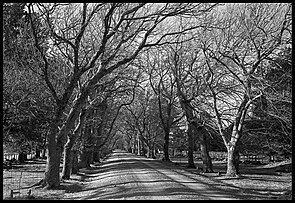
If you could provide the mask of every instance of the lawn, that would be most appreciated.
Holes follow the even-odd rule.
[[[222,161],[213,161],[213,167],[214,173],[204,173],[197,169],[186,169],[193,173],[206,177],[208,180],[208,184],[212,184],[215,187],[225,189],[225,187],[240,198],[243,199],[251,199],[255,200],[262,199],[292,199],[292,172],[281,172],[277,171],[278,167],[281,163],[280,162],[274,163],[270,163],[262,165],[244,164],[240,164],[241,177],[237,178],[230,178],[225,176],[226,170],[226,162]],[[177,158],[173,159],[174,158],[170,159],[177,165],[186,168],[187,164],[186,160]],[[201,166],[201,161],[195,161],[195,166]]]
[[[45,169],[46,165],[46,160],[38,159],[32,161],[28,161],[24,164],[13,164],[11,169],[3,169],[3,199],[11,199],[11,189],[13,192],[13,199],[61,199],[64,193],[67,192],[76,191],[80,189],[82,184],[81,176],[77,175],[72,176],[71,180],[65,181],[62,182],[60,188],[57,190],[48,190],[44,189],[39,186],[32,186],[37,183],[44,178]],[[62,169],[60,164],[60,173]],[[30,195],[28,194],[30,190]]]

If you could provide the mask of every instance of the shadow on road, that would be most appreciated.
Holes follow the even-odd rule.
[[[100,181],[98,186],[83,189],[83,191],[87,191],[90,195],[80,198],[85,199],[148,199],[151,197],[161,199],[168,197],[171,199],[174,197],[178,199],[209,199],[208,197],[215,199],[222,199],[227,196],[239,199],[247,199],[246,194],[251,195],[251,199],[260,199],[262,198],[261,194],[250,189],[248,190],[242,189],[233,185],[224,183],[219,180],[211,179],[193,170],[187,170],[183,167],[172,163],[147,158],[135,155],[125,152],[114,152],[104,161],[88,169],[83,169],[83,175],[86,181]],[[109,178],[114,178],[122,179],[122,174],[130,172],[130,170],[138,171],[137,176],[155,173],[159,174],[160,179],[152,180],[154,179],[141,180],[133,179],[129,180],[127,179],[118,183],[116,182],[108,182]],[[185,179],[191,181],[178,181],[161,172],[166,169],[173,171],[174,174],[178,174],[182,177],[188,177]],[[155,185],[154,190],[150,191],[144,189],[140,190],[135,186],[144,185],[149,185],[151,184]],[[186,186],[196,184],[196,182],[208,187],[200,187],[196,190]],[[265,199],[270,199],[270,195],[265,195]],[[164,184],[168,185],[168,187],[159,187]],[[149,166],[152,165],[152,170]]]

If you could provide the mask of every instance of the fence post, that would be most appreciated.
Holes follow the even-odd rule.
[[[13,198],[13,190],[11,190],[10,193],[10,198]]]
[[[31,188],[28,192],[28,195],[30,198],[31,194]]]

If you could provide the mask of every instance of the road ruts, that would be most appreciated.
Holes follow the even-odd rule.
[[[102,165],[98,166],[91,170],[84,172],[88,177],[88,186],[82,191],[77,194],[77,199],[93,200],[96,199],[103,199],[142,200],[208,200],[230,200],[237,199],[230,195],[211,186],[203,182],[200,176],[191,173],[178,167],[176,167],[171,164],[164,164],[160,161],[146,158],[141,156],[137,156],[123,151],[115,151],[108,159],[104,161]]]

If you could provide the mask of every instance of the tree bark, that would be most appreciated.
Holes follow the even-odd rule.
[[[194,150],[194,140],[193,131],[192,127],[193,127],[191,123],[189,123],[188,128],[188,166],[186,167],[191,168],[196,168],[194,162],[194,158],[193,154]]]
[[[244,122],[245,116],[247,112],[247,109],[250,103],[249,104],[249,99],[247,95],[243,96],[245,98],[241,104],[237,115],[235,120],[233,124],[233,127],[231,135],[231,139],[226,145],[228,153],[228,158],[227,171],[226,176],[233,177],[238,177],[240,176],[239,165],[240,157],[239,152],[239,148],[240,140],[242,136],[242,129]]]
[[[61,157],[64,147],[64,145],[66,141],[66,136],[73,127],[75,121],[79,114],[80,110],[74,109],[73,108],[70,114],[67,119],[66,124],[62,126],[62,127],[59,131],[58,124],[61,119],[62,112],[61,107],[57,111],[57,115],[55,121],[53,121],[48,138],[48,149],[47,164],[45,174],[45,179],[44,183],[48,189],[53,189],[57,187],[59,187],[60,183],[60,172],[59,172]]]
[[[43,149],[42,148],[41,159],[45,159],[46,157],[46,149],[47,148]]]
[[[137,134],[137,155],[140,155],[140,143],[139,134]]]
[[[94,149],[93,147],[90,151],[89,163],[89,167],[91,163],[92,165],[94,162],[94,157],[93,159],[94,153]]]
[[[42,156],[39,155],[41,154],[41,150],[37,148],[36,149],[36,154],[35,158],[38,159]]]
[[[163,151],[164,153],[163,161],[166,161],[171,162],[170,158],[169,157],[169,131],[165,130],[164,141]]]
[[[100,162],[100,152],[96,149],[97,150],[93,152],[93,161],[96,162]]]
[[[155,151],[155,145],[153,141],[153,143],[151,152],[151,156],[154,160],[156,158]]]
[[[76,150],[72,150],[72,158],[73,156],[72,161],[72,171],[71,169],[72,173],[73,174],[77,174],[79,170],[78,165],[78,151]]]
[[[94,148],[95,142],[95,138],[93,135],[92,128],[92,124],[89,124],[86,128],[84,133],[83,136],[83,145],[82,152],[80,158],[80,160],[78,164],[78,168],[88,168],[90,167],[91,159]]]
[[[78,169],[85,168],[90,168],[91,150],[84,148],[82,152],[80,157],[80,161],[78,163]]]
[[[240,176],[239,167],[239,152],[236,145],[234,145],[231,143],[229,143],[227,147],[228,155],[227,165],[227,169],[226,176],[231,177],[238,177]]]
[[[73,133],[74,134],[68,134],[68,139],[64,147],[64,157],[63,162],[62,179],[69,179],[71,174],[73,161],[73,154],[72,149],[78,137],[81,133],[87,114],[87,109],[82,109],[79,116],[79,121]],[[75,122],[73,119],[71,122]]]
[[[60,184],[60,172],[59,174],[60,158],[61,152],[56,139],[56,136],[58,132],[58,124],[60,119],[60,115],[59,115],[55,117],[57,117],[52,123],[49,134],[47,138],[47,153],[48,151],[47,158],[47,162],[45,172],[44,187],[45,185],[48,189],[52,189],[58,187]]]
[[[206,132],[203,126],[199,126],[197,129],[197,131],[198,137],[200,142],[201,154],[203,165],[203,172],[209,172],[209,173],[213,172],[213,167],[211,158],[209,154],[208,147]]]
[[[100,144],[101,139],[97,138],[102,136],[103,128],[103,122],[101,122],[98,127],[95,128],[95,134],[96,138],[94,138],[95,140],[95,144],[93,148],[94,148],[93,153],[93,158],[92,162],[100,162],[101,155],[100,151],[101,147],[105,144],[101,143]],[[105,109],[107,108],[105,105]],[[102,115],[104,115],[103,113]]]
[[[147,153],[146,151],[146,157],[149,158],[150,158],[150,148],[148,144],[147,145],[147,151],[146,149]]]
[[[45,181],[44,183],[48,189],[55,188],[59,186],[60,185],[59,168],[60,162],[59,164],[60,158],[60,151],[57,150],[56,142],[55,139],[55,135],[54,137],[50,136],[48,139],[48,149],[47,162],[45,174]]]
[[[27,159],[27,153],[23,152],[20,152],[18,158],[18,162],[21,163],[25,163],[25,162]]]
[[[70,178],[72,167],[73,155],[72,151],[72,147],[75,141],[73,136],[68,136],[68,140],[64,147],[64,155],[63,162],[62,179],[69,180],[67,179],[71,179]]]

